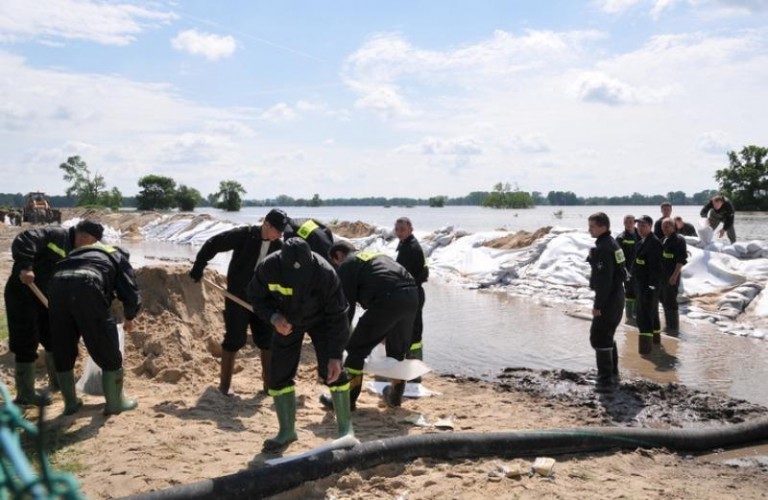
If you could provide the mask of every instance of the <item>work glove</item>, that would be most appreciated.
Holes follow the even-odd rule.
[[[199,266],[196,262],[189,273],[189,275],[192,280],[197,283],[202,279],[204,268],[204,266]]]

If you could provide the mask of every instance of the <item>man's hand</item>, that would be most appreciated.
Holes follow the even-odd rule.
[[[678,276],[672,275],[671,275],[668,281],[669,285],[673,286],[676,285],[676,284],[678,280]]]
[[[271,322],[275,329],[278,333],[284,336],[290,335],[292,332],[292,324],[288,322],[286,318],[281,314],[277,313],[272,316]]]
[[[134,330],[133,329],[133,320],[131,319],[125,319],[124,323],[123,324],[123,329],[125,333],[129,333]]]
[[[601,310],[599,309],[592,309],[592,316],[595,317],[600,317],[601,315]]]
[[[342,363],[340,359],[329,359],[327,369],[327,376],[326,383],[330,384],[338,380],[341,374],[342,370]]]
[[[726,231],[724,229],[720,229],[722,230],[719,230],[718,234],[720,238],[722,238]]]
[[[195,265],[196,266],[193,266],[189,273],[190,278],[195,282],[197,283],[201,280],[203,276],[203,272],[204,268],[203,267],[199,267]]]
[[[35,277],[34,271],[32,270],[22,270],[19,275],[19,277],[22,282],[23,283],[27,285],[34,283]]]

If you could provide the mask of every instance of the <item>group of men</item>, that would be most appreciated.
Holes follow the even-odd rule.
[[[115,296],[122,302],[125,317],[124,331],[131,331],[133,319],[142,306],[135,277],[127,252],[119,248],[101,243],[104,230],[102,225],[85,219],[69,229],[51,226],[22,231],[12,242],[13,268],[5,287],[4,296],[9,332],[9,346],[15,361],[16,403],[23,405],[43,405],[51,403],[49,395],[35,391],[35,365],[39,344],[44,347],[46,369],[51,390],[61,391],[65,404],[65,415],[75,414],[83,404],[77,396],[73,371],[78,352],[78,344],[81,337],[93,360],[102,370],[102,380],[106,404],[103,413],[110,415],[133,409],[138,405],[123,396],[123,362],[116,323],[111,313],[111,306]]]
[[[347,241],[334,242],[330,229],[314,219],[292,219],[281,209],[272,209],[260,225],[235,228],[212,237],[201,247],[189,276],[199,282],[207,263],[219,252],[232,251],[227,277],[227,292],[239,301],[226,299],[224,313],[226,330],[222,348],[220,392],[229,394],[236,353],[245,345],[248,326],[260,351],[264,391],[273,397],[279,425],[279,434],[264,441],[264,452],[280,451],[297,439],[295,427],[296,409],[295,380],[305,333],[309,335],[316,354],[318,375],[330,389],[330,397],[322,396],[321,403],[335,411],[339,437],[353,434],[351,416],[362,388],[364,361],[378,343],[385,343],[387,356],[399,360],[410,358],[421,359],[423,322],[421,318],[424,301],[423,283],[427,280],[428,270],[422,249],[414,236],[411,220],[404,217],[396,220],[395,233],[399,239],[397,261],[381,253],[358,251]],[[388,406],[401,406],[405,380],[394,380],[385,391],[384,399]],[[351,326],[357,303],[365,310],[353,330]],[[241,304],[245,301],[251,306],[250,311]]]
[[[597,392],[611,392],[619,381],[618,356],[614,335],[624,313],[627,323],[637,327],[639,332],[639,354],[646,355],[652,352],[653,344],[661,344],[660,303],[664,312],[666,331],[671,334],[679,333],[679,314],[678,297],[682,268],[687,262],[687,243],[684,236],[696,236],[695,228],[680,217],[672,217],[672,204],[664,201],[660,206],[662,216],[656,222],[648,214],[637,218],[631,214],[624,217],[624,230],[615,239],[611,237],[609,217],[599,211],[588,218],[589,234],[597,240],[587,259],[591,267],[590,286],[595,292],[592,313],[593,318],[590,331],[590,343],[595,351],[598,374],[596,388]],[[724,227],[719,231],[720,238],[726,233],[732,244],[735,240],[733,205],[721,195],[717,195],[702,209],[701,216],[706,217],[713,231],[722,222]]]

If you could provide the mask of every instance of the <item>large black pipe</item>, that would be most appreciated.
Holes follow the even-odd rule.
[[[257,469],[244,470],[234,474],[130,497],[135,500],[200,499],[227,499],[260,498],[291,489],[305,482],[319,479],[351,468],[366,469],[385,463],[409,461],[421,457],[450,459],[494,456],[512,458],[594,452],[623,449],[650,448],[665,448],[675,451],[696,452],[768,440],[768,417],[740,424],[712,428],[690,429],[592,428],[534,431],[483,433],[425,434],[390,438],[363,443],[350,449],[329,451],[309,457]]]

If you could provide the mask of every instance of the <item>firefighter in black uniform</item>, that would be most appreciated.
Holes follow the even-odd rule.
[[[639,331],[639,354],[648,354],[652,351],[652,343],[660,343],[660,327],[658,323],[658,314],[659,296],[662,278],[662,245],[652,232],[653,219],[649,216],[645,215],[636,220],[641,240],[636,252],[634,261],[630,271],[635,280],[635,286],[637,305],[637,323]]]
[[[588,218],[589,234],[596,239],[595,246],[591,250],[587,259],[591,267],[590,286],[595,292],[592,314],[593,318],[590,330],[590,344],[595,351],[598,376],[595,391],[600,392],[611,392],[618,381],[618,352],[614,337],[615,331],[621,320],[624,307],[624,283],[626,278],[625,257],[623,251],[617,242],[610,236],[610,221],[606,213],[598,212]]]
[[[282,245],[280,238],[287,223],[287,215],[281,209],[271,209],[260,226],[242,226],[217,234],[206,241],[198,252],[189,276],[196,282],[200,281],[207,263],[219,252],[233,251],[227,273],[227,291],[245,301],[247,297],[246,289],[258,264],[270,254],[279,250]],[[270,354],[269,349],[272,331],[271,326],[249,310],[227,298],[224,311],[225,331],[222,347],[219,390],[222,394],[229,395],[237,352],[246,344],[249,325],[255,345],[259,348],[264,392],[269,388],[268,375],[270,371]]]
[[[418,309],[418,294],[415,280],[406,269],[386,255],[369,252],[358,252],[348,241],[337,242],[331,249],[330,261],[336,268],[349,304],[348,318],[351,325],[358,302],[366,311],[359,319],[346,347],[347,355],[345,366],[351,378],[350,383],[351,408],[354,409],[361,390],[363,376],[364,360],[380,342],[385,341],[387,356],[402,362],[409,349],[414,320]],[[394,379],[384,392],[384,399],[389,407],[401,406],[406,381]]]
[[[679,308],[677,300],[682,268],[687,262],[687,244],[685,238],[676,232],[675,222],[668,218],[663,221],[662,226],[665,237],[662,243],[662,257],[663,277],[661,287],[660,298],[664,313],[666,330],[670,333],[679,333]]]
[[[419,301],[419,305],[413,327],[409,350],[406,356],[409,359],[423,360],[423,309],[425,302],[425,293],[422,285],[428,280],[429,270],[422,247],[413,234],[413,228],[411,220],[407,217],[401,217],[396,220],[394,230],[395,234],[399,240],[396,261],[410,273],[416,282]],[[420,377],[413,381],[419,384]]]
[[[28,285],[34,283],[43,293],[47,294],[48,285],[55,264],[66,256],[73,247],[76,230],[50,226],[25,231],[16,236],[12,243],[11,251],[14,263],[4,290],[4,296],[9,335],[9,350],[15,354],[15,377],[17,396],[15,400],[19,405],[50,404],[50,399],[35,392],[35,364],[39,343],[45,348],[45,362],[51,388],[56,390],[58,386],[52,351],[48,311],[45,306],[33,293]]]
[[[78,344],[81,336],[92,359],[102,370],[102,380],[106,404],[103,414],[112,415],[137,408],[137,402],[123,397],[123,359],[119,347],[119,339],[115,320],[111,313],[111,304],[116,296],[122,303],[125,317],[124,326],[125,333],[132,331],[132,321],[142,306],[134,272],[129,262],[129,254],[122,249],[100,243],[103,232],[102,225],[88,221],[81,221],[75,228],[75,247],[66,258],[57,263],[50,284],[50,315],[53,350],[57,373],[65,403],[64,415],[74,414],[82,405],[82,401],[77,397],[73,370],[78,353]]]
[[[624,252],[625,260],[625,265],[627,269],[627,281],[625,281],[625,323],[629,325],[636,326],[636,303],[634,279],[629,271],[629,268],[634,260],[637,245],[639,244],[640,238],[635,227],[635,218],[631,215],[626,215],[623,222],[625,230],[616,237],[615,239]]]
[[[313,218],[289,218],[283,233],[284,241],[297,236],[307,241],[311,250],[326,259],[328,258],[328,253],[334,241],[332,231],[322,223]]]
[[[663,231],[661,226],[663,220],[670,217],[672,212],[672,203],[665,201],[660,204],[660,209],[662,216],[654,222],[653,231],[654,235],[661,241],[664,236]]]
[[[677,233],[683,236],[687,236],[696,237],[698,236],[697,232],[694,226],[690,223],[684,221],[681,216],[674,217],[675,228]]]
[[[349,337],[349,325],[346,314],[348,306],[337,274],[325,259],[311,251],[306,241],[300,238],[291,238],[286,241],[281,251],[271,255],[259,264],[248,287],[248,297],[257,315],[274,326],[275,332],[271,342],[272,360],[269,393],[274,399],[279,425],[279,435],[264,441],[264,452],[280,451],[298,438],[295,429],[296,405],[295,384],[294,380],[300,360],[304,334],[308,333],[315,349],[318,374],[331,389],[338,427],[338,437],[353,435],[350,413],[349,382],[342,366],[343,351]]]
[[[736,235],[734,225],[735,213],[735,209],[731,201],[721,195],[716,195],[704,206],[700,212],[700,217],[708,219],[709,226],[714,230],[722,222],[723,226],[719,232],[719,237],[722,237],[726,233],[731,244],[735,243],[736,239]]]

